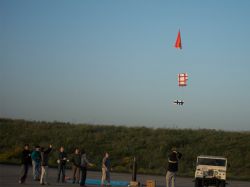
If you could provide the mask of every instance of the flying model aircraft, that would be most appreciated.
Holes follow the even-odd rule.
[[[174,102],[172,103],[179,105],[183,105],[184,103],[184,101],[182,100],[174,100]]]

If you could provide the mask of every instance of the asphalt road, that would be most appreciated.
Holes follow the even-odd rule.
[[[25,186],[36,187],[41,186],[38,181],[34,181],[33,182],[31,172],[32,174],[32,169],[30,166],[28,176],[25,184],[18,184],[18,179],[20,168],[19,166],[7,165],[0,165],[0,186],[3,187],[16,187]],[[138,175],[136,179],[142,183],[140,184],[145,184],[145,180],[152,179],[156,181],[156,183],[157,187],[165,187],[165,178],[164,176],[142,175]],[[67,183],[66,184],[56,183],[56,176],[57,170],[54,168],[49,168],[49,172],[48,183],[49,181],[51,187],[58,187],[56,186],[65,187],[69,187],[78,186],[80,185]],[[176,186],[177,187],[193,187],[194,183],[192,182],[193,178],[183,178],[177,177]],[[117,173],[111,173],[111,180],[130,181],[131,179],[131,175],[129,174]],[[228,181],[228,187],[250,187],[250,182],[240,181]],[[92,172],[88,171],[87,178],[92,179],[100,179],[102,173],[98,172]],[[72,171],[68,170],[66,172],[66,176],[71,176],[71,172]]]

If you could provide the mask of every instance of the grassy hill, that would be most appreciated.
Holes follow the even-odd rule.
[[[57,152],[59,146],[63,145],[68,154],[72,154],[75,147],[83,148],[87,151],[89,159],[96,164],[95,169],[100,169],[103,153],[106,151],[110,152],[113,169],[120,172],[130,172],[133,155],[138,158],[138,173],[165,174],[165,168],[167,165],[167,156],[172,146],[176,146],[183,156],[179,166],[179,175],[184,176],[194,176],[195,163],[197,155],[211,155],[226,156],[230,165],[228,172],[228,176],[232,179],[241,179],[250,180],[250,132],[237,132],[201,129],[196,130],[188,129],[156,129],[141,127],[107,126],[93,125],[84,124],[76,125],[67,123],[55,122],[51,123],[45,122],[4,119],[0,119],[0,163],[19,163],[19,159],[20,153],[24,144],[28,143],[32,146],[38,145],[47,147],[51,142],[55,148],[51,155],[49,165],[56,166]]]

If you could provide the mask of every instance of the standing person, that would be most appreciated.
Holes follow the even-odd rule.
[[[35,162],[32,157],[32,156],[36,150],[36,146],[37,147],[36,145],[31,152],[31,156],[32,168],[32,172],[33,178],[35,178]],[[34,179],[34,180],[35,180],[36,179]]]
[[[32,152],[31,156],[32,160],[33,172],[33,179],[36,180],[40,180],[41,163],[41,159],[40,146],[36,146],[34,151]]]
[[[73,183],[79,183],[80,179],[80,172],[81,160],[81,156],[80,152],[78,148],[77,149],[76,147],[75,152],[72,159],[72,165],[73,163],[72,167],[73,177],[72,175],[73,181]]]
[[[107,181],[107,185],[110,186],[110,177],[111,165],[109,157],[109,154],[106,152],[104,157],[102,161],[102,173],[101,186],[103,187],[105,185],[105,181]]]
[[[84,186],[83,187],[85,186],[85,184],[87,173],[87,166],[90,165],[88,166],[93,166],[93,164],[88,161],[85,150],[83,148],[81,158],[81,177],[80,186]]]
[[[58,164],[58,175],[57,180],[58,184],[60,181],[60,177],[62,173],[62,178],[61,180],[63,184],[65,181],[65,175],[66,165],[67,159],[67,155],[64,150],[64,148],[62,145],[59,150],[58,158],[57,162]]]
[[[44,150],[43,146],[41,149],[41,171],[40,184],[43,185],[47,184],[47,185],[49,184],[47,180],[48,176],[48,161],[49,157],[48,156],[49,154],[52,150],[52,145],[50,144],[48,149],[46,150]]]
[[[174,147],[173,147],[170,154],[168,156],[168,170],[166,176],[166,186],[169,187],[175,187],[176,174],[178,170],[178,163],[182,156],[183,155],[179,152],[176,151],[178,150]]]
[[[34,181],[35,179],[35,162],[32,157],[33,152],[35,152],[36,148],[35,146],[33,150],[31,153],[32,169],[32,173]]]
[[[29,145],[27,144],[24,145],[24,150],[22,151],[21,158],[21,167],[19,179],[19,183],[22,184],[24,183],[27,177],[27,173],[28,173],[29,166],[31,163],[31,153],[29,149]]]

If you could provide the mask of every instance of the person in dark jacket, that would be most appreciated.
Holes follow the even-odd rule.
[[[31,163],[31,153],[29,149],[29,145],[27,144],[24,145],[24,150],[22,151],[21,158],[21,168],[20,172],[19,181],[20,184],[24,183],[27,177],[27,173],[28,173],[29,166]]]
[[[93,166],[93,164],[88,161],[85,150],[83,148],[81,158],[81,177],[80,186],[84,186],[83,187],[85,186],[85,184],[87,173],[87,167],[89,166]]]
[[[80,152],[78,148],[76,148],[72,158],[72,171],[73,177],[72,175],[73,181],[73,183],[79,183],[80,179],[80,172],[81,160],[81,156]]]
[[[182,156],[183,155],[179,152],[176,151],[178,150],[174,147],[173,147],[171,152],[168,156],[168,168],[166,176],[166,181],[167,187],[175,187],[176,174],[178,170],[178,163]]]
[[[41,185],[48,184],[47,177],[48,179],[48,163],[49,157],[48,157],[50,152],[52,151],[52,145],[49,145],[49,147],[46,151],[42,146],[41,151],[41,172],[40,183]]]
[[[61,180],[63,184],[65,181],[65,176],[66,164],[68,160],[67,158],[67,154],[65,153],[64,148],[62,145],[59,150],[58,159],[57,161],[58,165],[58,175],[57,180],[58,184],[60,181],[60,177],[62,173],[62,178]]]

